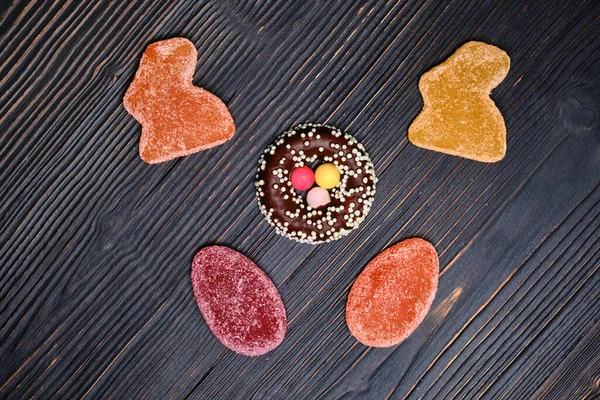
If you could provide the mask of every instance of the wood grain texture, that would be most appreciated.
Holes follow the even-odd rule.
[[[0,5],[0,398],[239,399],[536,398],[592,398],[600,396],[600,21],[598,1],[326,1],[78,1],[12,0]],[[280,132],[301,121],[329,123],[351,132],[367,146],[380,180],[373,210],[359,230],[333,244],[301,245],[276,235],[260,214],[254,198],[253,174],[260,151]],[[143,164],[136,151],[141,127],[122,108],[122,97],[135,72],[142,51],[150,42],[174,36],[189,37],[200,51],[195,83],[218,95],[228,105],[238,128],[233,140],[222,146],[157,166]],[[417,78],[471,39],[498,45],[511,56],[511,71],[492,96],[507,121],[508,151],[503,162],[487,165],[420,149],[407,143],[407,128],[422,107]],[[227,350],[211,335],[194,302],[189,275],[192,256],[206,244],[230,245],[260,265],[278,286],[288,312],[288,332],[282,345],[262,358],[247,358]],[[350,285],[368,261],[387,246],[412,235],[432,241],[440,255],[441,274],[438,293],[429,315],[413,335],[396,348],[365,348],[349,335],[343,316]]]

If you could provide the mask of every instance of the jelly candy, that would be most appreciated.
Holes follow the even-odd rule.
[[[483,162],[495,162],[501,160],[506,152],[506,129],[503,117],[489,96],[491,91],[503,80],[509,71],[510,59],[504,51],[492,45],[473,41],[465,44],[444,62],[423,75],[419,83],[419,88],[423,98],[424,106],[422,111],[409,127],[408,136],[410,141],[417,146]]]
[[[140,157],[145,161],[152,164],[166,161],[222,144],[233,136],[235,129],[234,122],[226,106],[218,97],[203,89],[193,85],[192,80],[197,60],[197,52],[194,46],[189,40],[182,38],[173,38],[150,44],[144,53],[133,81],[126,92],[123,102],[125,108],[142,126],[142,133],[139,147]]]
[[[411,334],[425,317],[434,299],[437,288],[439,271],[439,261],[435,248],[425,240],[415,238],[405,240],[387,249],[374,258],[360,274],[351,289],[346,308],[346,321],[352,335],[365,345],[377,347],[388,347],[398,344]]]
[[[193,260],[191,276],[193,288],[198,306],[209,328],[221,343],[235,352],[249,356],[261,355],[277,347],[283,340],[286,330],[286,312],[279,293],[270,279],[257,265],[240,253],[227,247],[217,246],[208,246],[199,251]]]

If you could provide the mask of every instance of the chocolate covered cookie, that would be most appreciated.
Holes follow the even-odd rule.
[[[265,149],[260,158],[256,180],[257,196],[260,209],[270,224],[274,226],[278,233],[296,241],[316,244],[339,239],[358,227],[370,210],[374,198],[377,179],[373,165],[364,147],[352,136],[334,127],[317,124],[307,123],[301,124],[277,137],[274,142]],[[296,184],[296,179],[292,179],[293,171],[307,167],[316,172],[316,186],[310,188]]]

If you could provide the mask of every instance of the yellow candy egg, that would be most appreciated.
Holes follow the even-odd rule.
[[[316,169],[315,176],[316,184],[325,189],[329,189],[333,188],[339,184],[340,180],[340,173],[338,169],[334,164],[330,163],[326,163],[321,165]]]

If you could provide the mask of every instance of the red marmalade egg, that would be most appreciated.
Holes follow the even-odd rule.
[[[194,292],[198,306],[209,328],[221,343],[235,352],[249,356],[261,355],[277,347],[283,340],[286,330],[286,314],[283,302],[274,284],[258,266],[242,254],[229,248],[220,246],[208,246],[199,251],[193,260],[191,277]]]

